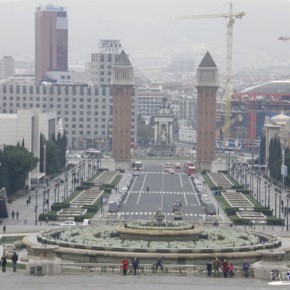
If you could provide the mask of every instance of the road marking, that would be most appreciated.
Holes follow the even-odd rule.
[[[143,191],[143,189],[147,175],[147,173],[145,173],[145,177],[143,183],[141,187],[137,201],[137,203],[138,205],[141,197],[141,195]]]
[[[134,181],[129,191],[128,192],[127,196],[124,202],[125,205],[132,191],[132,187],[133,188],[135,183],[137,179],[138,178],[134,178]]]
[[[194,186],[193,186],[191,178],[189,177],[190,182],[194,193],[199,206],[201,206],[200,201],[199,203],[199,198],[198,198],[196,193],[194,189]]]
[[[290,281],[275,281],[273,282],[269,282],[268,285],[280,286],[285,285],[290,285]]]

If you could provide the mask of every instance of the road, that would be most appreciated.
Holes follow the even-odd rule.
[[[143,170],[135,177],[134,181],[120,207],[118,213],[107,214],[112,218],[141,219],[154,219],[155,210],[161,209],[165,212],[167,220],[174,220],[174,214],[172,208],[173,204],[178,200],[182,205],[181,210],[183,214],[183,219],[189,221],[199,221],[204,220],[206,216],[196,191],[190,178],[187,174],[183,172],[183,167],[180,169],[176,169],[176,174],[170,174],[164,171],[164,162],[160,162],[158,163],[147,163],[143,164]],[[174,167],[175,162],[170,164]],[[146,190],[148,186],[149,191]]]

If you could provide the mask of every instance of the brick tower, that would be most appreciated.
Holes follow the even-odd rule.
[[[132,121],[131,123],[132,115],[132,97],[134,94],[133,68],[127,56],[123,50],[119,55],[116,55],[115,62],[112,68],[112,78],[113,100],[113,117],[112,140],[112,151],[113,159],[115,159],[116,164],[116,168],[128,169],[130,165],[131,153],[131,131]]]
[[[215,159],[215,139],[216,117],[216,96],[217,90],[219,86],[218,74],[218,70],[209,52],[207,52],[204,57],[197,69],[197,80],[196,84],[197,92],[197,154],[196,159],[200,164],[202,168],[210,169],[212,161],[216,160]]]

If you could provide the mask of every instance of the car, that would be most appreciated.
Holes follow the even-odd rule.
[[[173,213],[177,211],[180,211],[180,205],[177,203],[175,203],[174,205],[173,203],[172,210]]]
[[[171,168],[171,167],[170,163],[166,163],[165,166],[165,172],[169,172]]]
[[[177,169],[181,169],[181,164],[180,163],[176,163],[175,169],[176,168]]]
[[[174,169],[170,168],[172,169],[169,169],[169,173],[171,174],[175,174],[175,173]]]
[[[133,176],[139,176],[139,172],[138,171],[134,171],[133,174]]]
[[[72,221],[65,221],[61,223],[60,222],[60,226],[76,226],[76,222]]]

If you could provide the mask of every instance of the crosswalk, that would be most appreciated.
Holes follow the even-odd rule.
[[[142,215],[147,216],[154,216],[156,212],[115,212],[113,213],[106,213],[110,216],[117,216],[115,215],[124,216],[138,216]],[[183,213],[183,216],[194,217],[201,217],[205,215],[199,214],[187,213]],[[164,213],[168,216],[174,216],[174,213]]]
[[[150,171],[146,172],[147,171],[143,171],[139,172],[139,175],[146,174],[160,174],[158,175],[163,174],[170,175],[170,173],[161,171],[154,172]],[[188,175],[187,173],[183,172],[175,172],[175,175]]]
[[[133,190],[129,193],[134,194],[160,194],[179,195],[177,194],[185,195],[183,194],[188,195],[195,195],[195,193],[193,192],[185,192],[179,191],[181,192],[177,192],[173,191],[175,192],[158,191],[148,191],[150,192],[144,191],[135,191]]]

